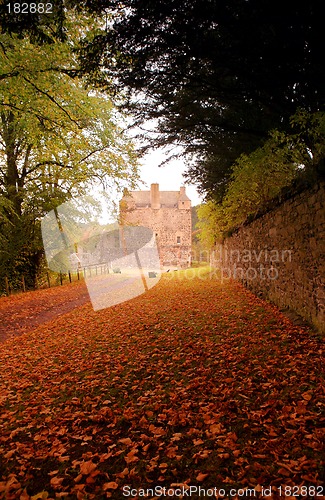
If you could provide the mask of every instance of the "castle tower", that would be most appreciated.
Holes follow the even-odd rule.
[[[149,191],[131,191],[125,194],[122,199],[120,205],[120,215],[126,225],[135,225],[144,226],[152,229],[155,235],[157,243],[162,266],[171,266],[186,267],[190,265],[191,259],[192,228],[191,225],[191,201],[188,197],[184,186],[180,187],[180,191],[159,191],[159,183],[152,183]]]
[[[178,208],[181,209],[190,209],[191,207],[191,202],[187,195],[186,194],[185,190],[185,186],[181,186],[180,189],[180,194],[178,200]]]

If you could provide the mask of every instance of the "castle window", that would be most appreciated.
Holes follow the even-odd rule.
[[[177,236],[177,244],[180,244],[181,242],[181,237],[179,236]]]

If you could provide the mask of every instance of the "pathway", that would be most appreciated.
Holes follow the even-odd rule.
[[[18,336],[31,331],[38,326],[66,313],[90,301],[85,281],[79,282],[56,287],[23,293],[6,297],[0,299],[0,343],[10,338]]]

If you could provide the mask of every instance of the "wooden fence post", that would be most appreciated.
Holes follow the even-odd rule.
[[[7,276],[5,276],[5,279],[6,293],[8,297],[10,294],[10,289],[9,282]]]

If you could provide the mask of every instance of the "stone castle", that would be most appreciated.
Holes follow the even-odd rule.
[[[152,229],[155,235],[159,253],[160,262],[162,266],[176,266],[183,268],[190,266],[191,262],[191,245],[192,235],[191,212],[191,201],[186,194],[185,187],[180,187],[180,191],[159,191],[159,183],[151,184],[150,191],[125,191],[122,199],[120,203],[120,223],[126,226],[143,226]]]

